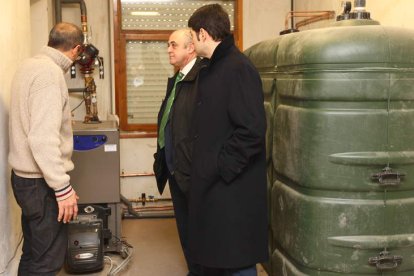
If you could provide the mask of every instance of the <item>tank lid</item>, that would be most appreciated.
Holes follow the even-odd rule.
[[[292,29],[287,29],[280,32],[279,35],[283,35],[292,33],[299,32],[299,30],[294,28],[290,28]]]
[[[350,1],[343,1],[341,4],[341,5],[343,9],[343,13],[337,16],[337,21],[348,20],[349,18],[349,14],[351,10],[352,6],[352,5]]]
[[[344,10],[342,14],[337,16],[337,21],[347,20],[351,19],[364,20],[371,20],[370,13],[371,12],[366,11],[366,0],[355,0],[354,3],[354,9],[351,13],[351,10],[352,6],[351,1],[343,1],[341,6],[345,9]]]

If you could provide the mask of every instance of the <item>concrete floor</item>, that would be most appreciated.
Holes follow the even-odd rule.
[[[135,276],[183,276],[187,275],[187,270],[183,254],[180,246],[175,220],[168,218],[160,219],[124,219],[122,222],[122,237],[130,244],[134,247],[132,259],[124,270],[116,275]],[[95,273],[83,274],[88,275],[100,276],[107,275],[111,267],[107,260],[103,271]],[[110,255],[111,259],[115,262],[119,264],[123,259],[116,255]],[[258,268],[258,276],[267,276],[267,274],[260,265]],[[62,270],[57,276],[62,276],[71,275]]]

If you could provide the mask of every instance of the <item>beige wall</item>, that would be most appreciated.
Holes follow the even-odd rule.
[[[0,164],[0,246],[1,250],[0,259],[0,274],[5,275],[16,275],[17,265],[16,259],[12,259],[21,237],[20,222],[20,212],[15,202],[10,186],[10,173],[7,160],[8,144],[8,120],[9,102],[11,94],[10,87],[11,81],[15,70],[22,59],[30,56],[30,5],[28,0],[15,0],[13,1],[2,1],[1,9],[0,24],[2,28],[0,32],[0,55],[3,59],[0,63]]]
[[[53,15],[51,11],[52,4],[52,0],[31,0],[30,5],[30,21],[31,33],[36,34],[36,36],[33,36],[31,40],[31,55],[37,54],[41,48],[47,43],[49,30],[53,27]]]
[[[286,15],[291,10],[291,1],[287,0],[278,1],[274,0],[243,0],[243,48],[246,49],[255,44],[263,40],[273,38],[278,36],[280,31],[284,30],[284,22]]]
[[[380,21],[381,25],[388,26],[395,26],[409,28],[414,28],[414,18],[412,15],[412,11],[414,8],[414,1],[410,0],[366,0],[367,9],[371,14],[371,18],[375,20]],[[335,10],[339,15],[342,11],[342,8],[340,7],[342,0],[320,0],[316,1],[300,0],[295,0],[295,10],[299,11],[306,10],[306,11],[313,10]],[[319,24],[310,27],[320,26]]]

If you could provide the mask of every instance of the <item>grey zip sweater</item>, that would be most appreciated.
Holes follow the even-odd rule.
[[[12,84],[9,125],[9,137],[10,143],[9,162],[16,175],[27,178],[44,178],[49,186],[54,190],[58,201],[66,199],[74,192],[70,184],[70,176],[66,173],[74,168],[71,158],[73,147],[73,136],[71,122],[71,115],[67,85],[64,78],[64,74],[70,67],[73,62],[61,52],[53,48],[47,46],[42,49],[40,54],[24,61],[15,74]]]

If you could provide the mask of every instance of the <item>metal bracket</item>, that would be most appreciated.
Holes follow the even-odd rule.
[[[403,259],[402,256],[395,255],[395,256],[390,255],[390,252],[386,251],[382,251],[379,255],[379,256],[369,258],[368,263],[372,266],[376,266],[377,270],[380,271],[388,271],[396,269],[402,262]]]
[[[381,172],[373,174],[371,177],[372,180],[376,180],[378,181],[380,186],[398,186],[401,182],[401,178],[402,178],[406,175],[405,173],[393,172],[391,168],[387,166]]]
[[[70,75],[71,79],[77,78],[76,77],[76,66],[73,64],[70,68]]]

